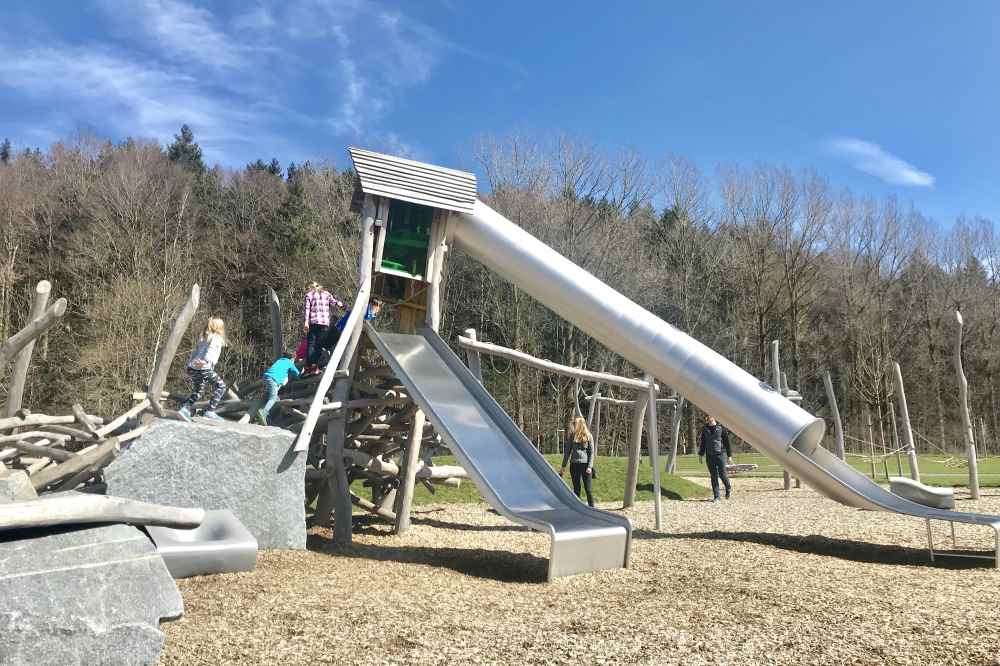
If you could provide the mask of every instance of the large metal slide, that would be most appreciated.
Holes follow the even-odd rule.
[[[501,514],[514,522],[551,535],[548,579],[584,572],[627,566],[632,527],[626,517],[586,507],[569,489],[548,463],[461,361],[433,331],[423,328],[418,335],[380,333],[366,323],[366,331],[375,346],[410,392],[413,399],[433,424],[489,503]]]
[[[894,512],[926,520],[932,560],[934,555],[930,526],[931,519],[991,527],[995,533],[995,561],[1000,568],[1000,517],[930,508],[893,495],[821,447],[826,423],[789,401],[775,390],[706,346],[663,321],[591,275],[477,199],[472,213],[452,214],[447,226],[449,241],[641,369],[650,372],[716,418],[743,439],[831,499],[858,508]],[[488,451],[477,449],[488,436],[477,427],[469,431],[455,431],[456,436],[476,439],[457,443],[465,452],[476,446],[477,456],[469,462],[479,467],[477,483],[497,483],[496,498],[507,507],[518,507],[518,522],[528,524],[523,515],[569,493],[558,492],[553,485],[559,480],[543,462],[522,434],[515,447],[511,421],[492,413],[500,408],[477,383],[468,393],[480,404],[488,400],[493,422],[503,421],[503,436],[525,461],[498,472],[493,470]],[[443,343],[435,336],[424,343],[393,339],[394,354],[416,358],[433,354],[425,349],[441,350],[438,356],[445,356]],[[450,394],[436,383],[431,403],[440,395],[455,418],[462,421],[464,395]],[[531,474],[540,476],[527,482],[530,490],[513,477]],[[544,500],[539,494],[542,486],[553,486]],[[452,375],[462,375],[464,387],[471,377],[452,369]],[[484,408],[470,406],[467,413],[486,412]],[[435,408],[435,404],[420,404],[425,410]],[[449,366],[460,362],[451,354]],[[569,519],[568,506],[562,515]]]

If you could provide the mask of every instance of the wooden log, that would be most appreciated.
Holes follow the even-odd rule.
[[[388,509],[380,507],[352,492],[349,497],[351,503],[359,507],[390,522],[395,522],[396,518],[396,514]]]
[[[283,327],[280,302],[276,292],[273,288],[269,288],[269,304],[272,335],[272,358],[275,359],[281,358],[285,350],[285,345],[283,335]]]
[[[24,453],[44,457],[61,462],[74,458],[77,454],[65,450],[26,441],[14,441],[9,445]]]
[[[599,394],[593,395],[584,395],[584,400],[590,402],[598,401],[602,403],[620,406],[631,406],[635,404],[635,400],[629,400],[613,398]],[[656,398],[656,404],[661,405],[674,405],[676,402],[676,398],[670,397],[668,398]]]
[[[100,437],[97,431],[97,425],[93,419],[88,415],[79,403],[72,404],[72,412],[77,421],[84,429],[89,434],[96,437]]]
[[[780,393],[781,389],[780,359],[779,346],[779,340],[773,340],[771,344],[771,365],[772,377],[771,384],[774,389]],[[791,489],[791,476],[787,469],[783,469],[783,489],[787,491]]]
[[[117,438],[112,438],[85,452],[80,452],[76,457],[61,464],[44,470],[32,478],[32,484],[36,491],[43,489],[49,485],[70,477],[94,465],[103,465],[109,462],[116,456],[119,449],[119,442]]]
[[[466,352],[467,364],[470,371],[482,385],[483,381],[481,359],[480,353],[472,346],[466,348]],[[477,342],[477,334],[475,329],[470,328],[465,330],[465,338],[473,342]]]
[[[70,438],[85,441],[92,441],[99,438],[87,431],[63,425],[54,424],[43,427],[46,432],[62,434],[67,436]]]
[[[899,405],[899,414],[903,443],[906,448],[910,469],[911,479],[920,482],[919,468],[917,459],[903,380],[899,363],[894,363],[894,376],[896,387],[897,400]]]
[[[60,298],[52,306],[48,307],[40,317],[31,321],[23,328],[0,345],[0,367],[4,366],[16,357],[23,348],[34,341],[60,320],[65,313],[67,302],[65,298]]]
[[[671,420],[671,449],[666,468],[668,474],[676,474],[676,469],[677,455],[679,443],[681,422],[685,402],[685,398],[678,396],[675,402]]]
[[[161,417],[165,415],[164,411],[160,403],[159,397],[166,383],[171,365],[185,333],[199,306],[200,290],[199,285],[193,284],[189,298],[174,322],[167,340],[158,354],[147,392],[154,412]]]
[[[124,424],[130,419],[141,413],[151,405],[149,399],[145,399],[124,413],[98,429],[95,433],[101,437],[105,437]]]
[[[654,515],[654,526],[656,530],[660,530],[662,526],[661,519],[661,491],[659,457],[658,426],[656,403],[655,381],[653,376],[647,373],[645,379],[649,385],[647,404],[647,421],[648,445],[653,473]]]
[[[425,418],[423,411],[418,409],[413,416],[411,433],[408,444],[404,450],[400,474],[400,485],[394,508],[396,515],[394,526],[394,533],[398,535],[406,534],[410,525],[410,514],[412,505],[417,467],[420,462],[419,457]]]
[[[14,415],[21,409],[24,390],[27,382],[27,376],[35,342],[33,338],[19,350],[15,358],[13,370],[8,389],[5,414],[9,417]],[[40,319],[44,315],[51,291],[51,285],[46,279],[37,283],[33,297],[29,317],[29,321],[33,322]]]
[[[588,430],[593,431],[595,418],[598,418],[598,432],[599,430],[599,412],[601,393],[601,387],[603,382],[599,381],[594,385],[592,394],[597,400],[590,403],[586,422]],[[600,373],[603,373],[605,367],[602,362]],[[595,448],[597,444],[597,438],[595,435]],[[583,378],[577,377],[577,381]]]
[[[612,385],[639,391],[646,391],[649,387],[641,380],[628,378],[605,373],[583,370],[537,358],[526,353],[492,344],[473,340],[461,335],[458,339],[459,346],[465,349],[473,349],[479,352],[504,358],[556,374],[572,377],[578,377],[585,381],[601,382]]]
[[[39,459],[31,461],[31,464],[25,469],[29,476],[32,476],[46,467],[53,461],[47,457],[43,457]]]
[[[71,415],[60,416],[51,416],[43,414],[29,414],[25,416],[16,416],[5,418],[0,418],[0,431],[33,426],[43,426],[59,424],[71,424],[76,421],[76,417]]]
[[[27,431],[14,434],[0,436],[0,444],[7,444],[22,440],[30,440],[34,439],[38,440],[55,441],[61,443],[72,439],[69,435],[43,431]]]
[[[835,428],[836,455],[843,461],[846,461],[846,456],[843,427],[836,397],[832,383],[832,379],[829,371],[824,371],[824,384]]]
[[[182,508],[142,502],[122,498],[74,492],[52,494],[33,500],[0,504],[0,531],[5,530],[45,527],[60,525],[120,522],[141,525],[152,525],[176,528],[195,528],[204,520],[204,510],[199,508]]]
[[[978,500],[980,496],[978,468],[975,439],[969,408],[968,395],[968,383],[963,369],[962,358],[963,319],[961,313],[956,310],[957,333],[954,351],[954,360],[959,386],[959,404],[962,423],[962,431],[968,461],[970,497],[974,500]]]
[[[464,468],[460,466],[450,465],[424,465],[419,467],[415,475],[417,479],[428,480],[433,482],[442,481],[449,479],[459,479],[468,478],[468,474]]]
[[[449,215],[449,211],[438,208],[435,212],[435,219],[432,224],[432,235],[428,250],[428,270],[429,284],[426,305],[426,325],[432,330],[438,333],[440,326],[441,299],[440,291],[443,274],[443,268],[447,246],[445,241]]]
[[[623,508],[628,508],[634,505],[638,473],[640,452],[646,404],[649,398],[649,393],[640,393],[637,398],[637,402],[633,411],[633,416],[631,426],[631,436],[628,457],[628,463],[626,481],[624,492]]]

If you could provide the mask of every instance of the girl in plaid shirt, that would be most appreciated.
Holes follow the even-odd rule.
[[[307,286],[307,290],[304,300],[304,320],[303,329],[306,334],[308,348],[306,360],[307,364],[307,371],[315,371],[321,352],[321,346],[327,335],[331,318],[330,310],[333,305],[343,309],[345,304],[338,299],[316,282],[309,282]]]

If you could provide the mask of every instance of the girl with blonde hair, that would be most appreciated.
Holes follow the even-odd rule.
[[[188,361],[187,371],[192,381],[192,392],[179,410],[180,416],[190,422],[194,405],[200,398],[207,384],[213,387],[207,410],[202,414],[207,418],[221,420],[220,416],[215,412],[226,391],[226,384],[214,369],[223,348],[228,344],[225,337],[225,325],[223,319],[215,315],[209,319],[198,344]]]
[[[575,416],[571,423],[564,449],[562,465],[559,472],[560,476],[565,475],[566,466],[569,461],[571,477],[575,494],[580,498],[581,484],[586,492],[587,502],[590,507],[594,506],[592,487],[594,451],[593,438],[587,427],[586,419],[581,416]]]

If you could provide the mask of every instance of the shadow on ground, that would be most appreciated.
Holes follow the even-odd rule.
[[[680,494],[662,487],[661,488],[661,497],[672,500],[685,500]],[[653,483],[647,483],[645,484],[637,484],[636,489],[638,493],[639,491],[649,493],[651,496],[653,492]],[[690,499],[703,499],[700,497]]]
[[[930,562],[927,549],[860,542],[817,535],[806,536],[751,532],[725,532],[719,531],[676,533],[656,532],[640,529],[633,529],[633,539],[697,539],[713,541],[728,541],[759,544],[796,552],[837,558],[855,562],[881,564],[916,566],[959,570],[987,568],[993,568],[993,560],[943,556],[935,550],[935,562]],[[955,553],[983,555],[986,551],[970,551],[956,550]]]
[[[545,583],[547,579],[548,560],[529,554],[476,549],[450,548],[437,548],[413,546],[394,546],[387,544],[368,544],[354,543],[346,546],[335,544],[329,538],[316,534],[308,534],[307,539],[307,548],[312,551],[342,557],[425,565],[448,568],[460,574],[504,582]]]

